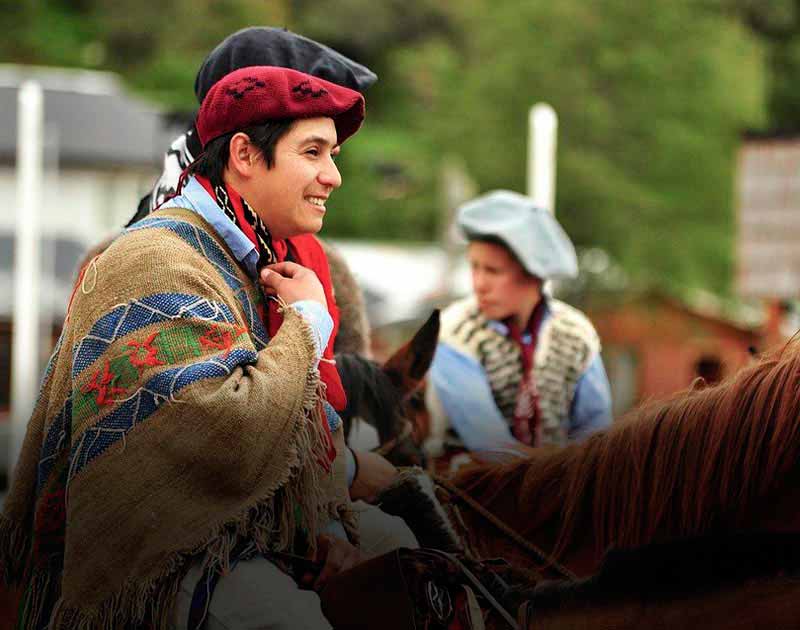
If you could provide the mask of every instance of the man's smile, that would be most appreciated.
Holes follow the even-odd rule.
[[[307,201],[325,211],[325,204],[327,197],[308,196],[306,199]]]

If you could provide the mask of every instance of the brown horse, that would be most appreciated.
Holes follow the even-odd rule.
[[[608,556],[598,576],[586,581],[567,583],[546,583],[530,591],[517,594],[516,602],[523,602],[522,627],[550,630],[576,630],[586,628],[613,628],[617,630],[665,630],[669,629],[740,630],[759,628],[797,628],[800,624],[800,535],[771,533],[705,537],[654,545],[632,552],[614,552]]]
[[[608,431],[565,449],[536,449],[523,458],[504,463],[483,464],[464,471],[446,485],[455,485],[456,494],[450,496],[471,549],[483,558],[502,556],[518,566],[532,568],[531,591],[525,593],[521,627],[548,630],[690,628],[737,630],[748,628],[800,628],[800,421],[800,342],[791,342],[783,350],[746,367],[717,386],[692,389],[635,410]],[[458,496],[463,492],[476,501],[483,515]],[[514,532],[505,532],[485,517],[486,513]],[[494,618],[487,627],[506,627]]]
[[[479,466],[461,473],[453,482],[482,506],[544,552],[550,564],[513,541],[473,509],[462,506],[460,511],[471,546],[483,557],[503,556],[522,566],[540,569],[548,577],[595,575],[608,549],[638,549],[651,544],[700,536],[718,537],[742,531],[799,532],[800,524],[800,343],[792,342],[780,352],[752,364],[716,386],[682,392],[665,401],[653,402],[631,412],[607,432],[591,437],[587,442],[557,450],[537,450],[521,460]]]
[[[534,609],[519,627],[531,630],[592,630],[596,629],[631,630],[797,630],[800,617],[800,590],[797,577],[774,576],[756,581],[746,581],[734,586],[698,592],[679,597],[649,594],[639,599],[628,596],[604,602],[583,603],[579,600],[572,600],[568,607]],[[487,624],[487,628],[509,628],[494,621]]]

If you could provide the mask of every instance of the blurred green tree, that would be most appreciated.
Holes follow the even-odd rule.
[[[728,10],[739,16],[752,32],[764,42],[767,53],[767,66],[768,70],[766,93],[769,115],[766,126],[768,130],[795,133],[800,132],[800,49],[800,2],[796,0],[727,0],[726,6]]]
[[[212,47],[231,32],[248,25],[259,24],[284,24],[287,19],[287,0],[272,0],[267,3],[257,0],[174,0],[170,2],[152,2],[136,0],[45,0],[2,0],[0,11],[15,27],[6,29],[0,45],[0,55],[6,60],[21,63],[97,68],[119,72],[138,91],[170,108],[192,110],[196,107],[193,89],[194,78],[199,64]]]
[[[452,7],[452,19],[464,34],[455,53],[431,41],[407,53],[397,62],[406,68],[406,83],[416,94],[417,113],[410,126],[435,146],[461,153],[482,189],[501,187],[524,190],[528,108],[539,100],[551,103],[560,115],[557,214],[578,245],[604,247],[632,276],[673,286],[704,286],[720,291],[728,290],[732,259],[732,190],[734,159],[741,130],[764,121],[762,49],[741,23],[725,12],[690,0],[656,1],[644,4],[605,0],[589,3],[568,0],[556,3],[471,0]]]
[[[528,108],[540,99],[554,105],[560,116],[557,212],[578,245],[603,247],[634,277],[670,285],[728,290],[732,259],[732,198],[734,158],[742,129],[786,126],[800,117],[800,51],[797,0],[657,0],[645,4],[611,0],[584,1],[392,0],[376,3],[365,0],[208,0],[155,3],[136,0],[0,0],[0,11],[14,23],[0,43],[0,56],[9,61],[118,70],[136,89],[174,109],[194,110],[193,80],[199,63],[213,45],[235,29],[254,24],[282,25],[325,42],[375,69],[381,79],[368,93],[368,124],[345,148],[340,159],[346,186],[333,197],[325,233],[341,236],[415,240],[436,238],[439,220],[438,172],[444,155],[461,154],[482,190],[498,187],[524,190]]]

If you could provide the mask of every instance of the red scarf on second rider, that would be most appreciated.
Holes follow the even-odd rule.
[[[512,432],[516,439],[530,446],[537,446],[541,444],[541,411],[539,405],[539,396],[533,372],[534,356],[540,327],[545,313],[545,301],[543,297],[534,309],[526,328],[521,330],[515,325],[513,318],[507,321],[510,337],[516,342],[520,349],[523,372],[513,417]]]

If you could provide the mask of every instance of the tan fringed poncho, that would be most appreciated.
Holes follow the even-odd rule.
[[[303,528],[311,541],[330,518],[338,517],[350,525],[346,490],[320,463],[326,461],[312,330],[297,312],[288,307],[279,333],[270,341],[256,311],[261,292],[241,270],[213,229],[193,212],[173,209],[158,212],[125,233],[89,266],[75,295],[61,339],[49,366],[0,522],[0,564],[7,582],[23,584],[22,628],[52,618],[56,628],[115,628],[140,624],[166,629],[174,595],[191,557],[224,569],[232,546],[242,536],[255,540],[261,548],[290,548],[295,531]]]

